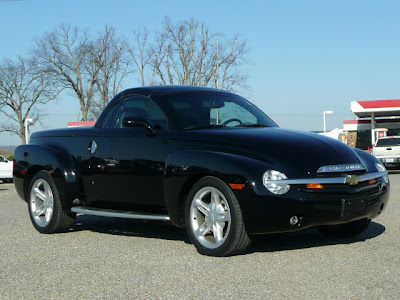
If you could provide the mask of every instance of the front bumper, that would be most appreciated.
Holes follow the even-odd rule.
[[[388,174],[385,172],[372,173],[364,174],[367,179],[355,184],[343,183],[341,179],[337,181],[341,183],[324,184],[324,190],[308,190],[304,184],[295,184],[291,181],[291,190],[286,194],[280,196],[264,195],[258,195],[253,192],[250,186],[246,189],[235,193],[240,203],[245,223],[246,229],[250,234],[261,234],[268,233],[296,231],[316,226],[325,225],[332,225],[344,223],[366,218],[373,219],[385,209],[389,198],[390,190],[390,184],[384,180],[384,176],[376,177],[377,173]],[[291,225],[290,220],[294,215],[300,221],[294,225]],[[369,179],[377,179],[377,181],[371,184]],[[322,179],[318,178],[318,184]]]
[[[383,164],[386,166],[396,166],[400,165],[400,157],[378,157],[378,158],[381,162]]]

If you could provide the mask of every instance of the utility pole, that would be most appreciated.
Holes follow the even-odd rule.
[[[216,87],[218,90],[219,86],[219,42],[217,39],[216,44],[216,48],[217,46],[216,53],[216,65],[217,63],[216,68]]]
[[[34,124],[33,120],[34,119],[28,118],[24,120],[26,121],[24,123],[25,131],[25,143],[28,144],[29,140],[29,126]]]
[[[323,119],[324,129],[324,133],[326,133],[326,114],[333,114],[333,111],[331,110],[329,111],[323,111]]]
[[[217,46],[216,53],[216,87],[218,90],[219,86],[219,42],[217,39],[216,44],[216,48]],[[217,108],[217,116],[216,125],[219,125],[219,108]]]

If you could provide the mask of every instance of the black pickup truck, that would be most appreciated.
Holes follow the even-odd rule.
[[[32,134],[29,144],[20,146],[15,150],[13,175],[16,189],[20,197],[28,203],[30,217],[35,228],[42,233],[64,232],[72,228],[77,213],[103,216],[172,222],[175,226],[186,227],[189,237],[200,253],[208,255],[225,256],[242,252],[250,245],[251,235],[279,232],[295,231],[316,226],[324,235],[351,236],[363,232],[374,218],[387,206],[390,185],[387,171],[379,160],[364,151],[353,149],[334,139],[313,133],[281,129],[259,109],[241,97],[229,92],[206,88],[182,86],[161,86],[129,89],[119,94],[110,102],[93,127],[43,131]]]

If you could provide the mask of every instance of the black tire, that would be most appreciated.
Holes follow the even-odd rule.
[[[365,231],[371,222],[371,220],[369,219],[360,219],[362,220],[358,220],[351,222],[343,224],[325,226],[321,226],[317,228],[323,235],[335,237],[352,237],[357,235],[360,234]]]
[[[3,183],[11,183],[14,181],[11,179],[2,179]]]
[[[249,246],[251,242],[245,228],[240,207],[238,202],[232,190],[222,181],[214,177],[204,177],[194,184],[188,195],[185,207],[185,221],[188,234],[191,241],[194,245],[199,253],[211,256],[227,256],[241,253]],[[201,202],[207,204],[209,216],[199,210],[199,206],[204,210],[203,204],[196,207],[195,196],[199,197],[198,193],[204,196]],[[201,228],[208,228],[202,231],[207,233],[199,237]],[[211,204],[211,195],[215,195],[215,201]]]
[[[63,210],[62,201],[60,194],[60,188],[49,173],[45,171],[40,171],[33,177],[28,190],[27,196],[28,207],[30,218],[34,227],[41,233],[48,234],[52,233],[65,232],[74,226],[75,222],[76,214],[71,212],[67,212]],[[41,198],[47,198],[44,200]]]

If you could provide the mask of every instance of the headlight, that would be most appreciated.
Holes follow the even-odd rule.
[[[276,183],[273,181],[283,180],[287,179],[286,175],[278,171],[274,170],[269,170],[264,173],[263,178],[263,183],[266,188],[272,193],[275,194],[280,195],[284,194],[288,192],[290,188],[290,185],[280,183]]]
[[[380,163],[375,163],[375,165],[378,171],[381,172],[386,171],[386,168]],[[386,175],[382,176],[386,184],[387,183],[389,182],[388,176],[387,172]]]
[[[380,163],[375,163],[375,165],[377,169],[377,170],[381,172],[382,171],[386,171],[386,168]]]

